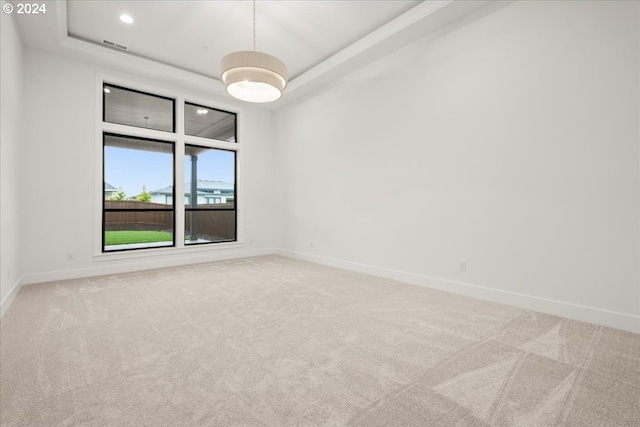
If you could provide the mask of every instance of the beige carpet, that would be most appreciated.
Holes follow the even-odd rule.
[[[120,426],[205,425],[229,426],[346,425],[371,426],[476,426],[499,425],[544,426],[640,426],[640,335],[592,325],[277,256],[271,256],[25,286],[1,321],[1,424],[37,426],[72,425]]]

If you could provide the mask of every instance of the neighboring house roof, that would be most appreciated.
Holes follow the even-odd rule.
[[[158,190],[152,191],[150,192],[154,195],[159,194],[173,194],[173,186],[169,186]]]
[[[204,180],[197,180],[197,186],[198,190],[212,190],[216,189],[221,190],[234,190],[234,184],[224,182],[220,181]],[[184,185],[190,188],[190,181]]]
[[[106,191],[117,191],[117,188],[114,187],[110,184],[106,182],[105,183],[105,187],[104,185]]]
[[[211,194],[211,190],[224,190],[233,192],[234,188],[234,184],[220,181],[204,180],[197,180],[197,187],[198,191],[197,194],[202,195]],[[169,186],[164,188],[150,192],[154,195],[169,195],[173,194],[173,186]],[[188,195],[190,194],[191,185],[190,181],[185,184],[185,194]]]
[[[169,186],[164,188],[154,191],[151,192],[152,195],[172,195],[173,193],[173,186]],[[190,194],[190,187],[187,187],[185,193],[186,194]],[[206,193],[198,190],[197,194],[201,195],[208,194]]]

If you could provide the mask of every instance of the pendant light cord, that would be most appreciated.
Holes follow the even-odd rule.
[[[253,0],[253,51],[256,51],[256,0]]]

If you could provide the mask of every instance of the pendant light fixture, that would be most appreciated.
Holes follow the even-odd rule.
[[[245,101],[257,103],[271,102],[280,98],[287,83],[287,70],[285,64],[277,58],[268,54],[256,51],[256,0],[253,0],[253,51],[237,51],[224,56],[221,61],[221,78],[228,94],[235,98]]]

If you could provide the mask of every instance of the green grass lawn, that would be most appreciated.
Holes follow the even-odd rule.
[[[127,230],[123,231],[105,231],[105,246],[127,244],[143,243],[156,242],[172,242],[172,233],[157,231],[140,231]]]

